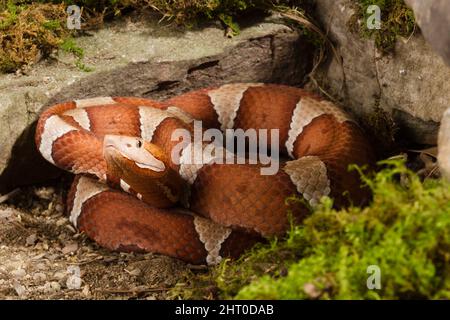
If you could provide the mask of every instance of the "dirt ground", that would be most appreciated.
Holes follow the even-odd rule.
[[[167,291],[177,283],[192,267],[180,261],[167,257],[154,254],[134,254],[110,252],[101,248],[74,229],[64,212],[64,191],[67,183],[59,182],[52,185],[25,188],[18,191],[16,195],[6,203],[0,204],[0,299],[165,299],[169,298]]]

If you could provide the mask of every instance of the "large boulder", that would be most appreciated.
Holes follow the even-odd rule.
[[[441,55],[448,65],[450,65],[450,1],[446,0],[405,0],[405,2],[409,4],[413,10],[415,14],[417,22],[420,26],[424,36],[431,45],[435,51]]]
[[[116,22],[90,35],[77,39],[78,45],[85,50],[84,64],[95,69],[89,73],[76,68],[73,56],[61,53],[55,61],[45,61],[36,65],[25,75],[0,75],[0,193],[19,185],[43,181],[58,173],[40,157],[36,150],[33,140],[35,121],[42,110],[52,104],[68,100],[98,96],[135,96],[161,99],[197,88],[232,82],[274,82],[301,86],[312,65],[312,50],[299,33],[274,16],[247,22],[239,36],[227,39],[221,26],[212,25],[202,29],[183,32],[174,28],[158,25],[156,17]]]
[[[438,137],[438,163],[440,172],[444,178],[450,181],[450,108],[445,111],[441,120],[441,124]]]
[[[338,97],[342,103],[362,118],[368,119],[378,107],[391,114],[406,139],[412,143],[435,144],[440,120],[445,109],[449,106],[450,96],[450,69],[438,55],[431,48],[420,33],[416,33],[409,39],[398,39],[395,49],[395,55],[381,55],[376,48],[373,40],[363,38],[358,34],[349,31],[349,23],[355,13],[356,0],[316,0],[318,17],[323,25],[323,29],[329,31],[328,35],[335,44],[340,55],[339,59],[331,59],[321,70],[320,76],[323,80],[324,87],[334,96]],[[438,2],[449,2],[443,0]],[[447,26],[447,37],[449,30]],[[446,13],[448,19],[448,9]]]

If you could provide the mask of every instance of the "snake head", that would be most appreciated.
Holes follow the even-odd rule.
[[[104,138],[103,150],[106,161],[108,165],[108,169],[115,175],[120,176],[122,171],[132,172],[142,177],[146,176],[150,178],[158,178],[164,176],[167,172],[168,167],[165,165],[168,163],[168,159],[162,149],[155,145],[145,141],[142,138],[116,135],[106,135]]]
[[[125,191],[130,192],[130,187],[145,202],[157,207],[169,207],[180,201],[185,193],[186,187],[186,183],[179,175],[177,171],[170,167],[168,158],[163,149],[154,144],[147,142],[140,138],[134,137],[114,135],[106,135],[104,138],[103,149],[104,157],[107,164],[109,182],[126,186]]]

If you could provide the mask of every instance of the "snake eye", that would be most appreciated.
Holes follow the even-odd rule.
[[[143,144],[141,140],[138,140],[136,144],[137,148],[141,148]]]

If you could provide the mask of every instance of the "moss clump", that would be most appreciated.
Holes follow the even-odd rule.
[[[403,161],[395,160],[383,162],[386,167],[370,179],[363,177],[373,192],[373,200],[370,206],[363,208],[351,208],[339,211],[332,209],[331,199],[324,199],[321,206],[301,226],[293,227],[286,240],[259,246],[235,262],[225,261],[210,273],[198,275],[193,279],[201,279],[202,290],[196,289],[196,281],[186,284],[190,289],[186,290],[181,286],[175,289],[177,294],[184,293],[191,297],[209,297],[205,292],[215,292],[214,297],[246,299],[411,299],[416,298],[437,299],[450,299],[450,185],[438,180],[427,180],[422,182],[416,174],[407,169]],[[367,286],[368,277],[367,268],[372,265],[379,266],[381,273],[381,290],[369,290]]]
[[[53,50],[57,49],[59,45],[68,32],[64,27],[65,17],[65,9],[63,5],[45,4],[17,5],[12,2],[8,2],[7,8],[0,13],[0,71],[5,72],[11,72],[16,70],[22,66],[32,64],[41,57],[49,55]]]
[[[384,53],[391,53],[395,48],[395,44],[398,36],[409,37],[415,29],[415,19],[413,11],[407,7],[403,0],[357,0],[356,12],[352,19],[351,18],[348,25],[351,31],[358,32],[364,37],[370,38],[374,39],[376,46]],[[367,26],[367,22],[372,13],[368,13],[367,10],[371,5],[377,5],[381,10],[381,29],[369,29]]]

